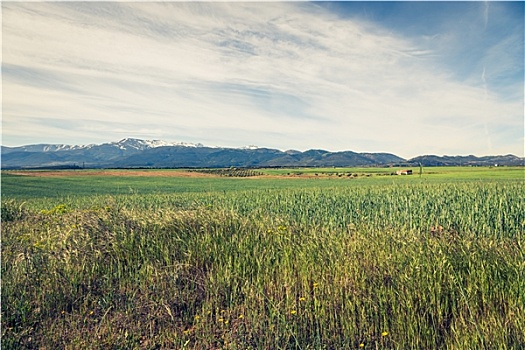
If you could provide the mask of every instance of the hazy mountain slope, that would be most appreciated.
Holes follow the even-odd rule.
[[[420,163],[425,166],[493,166],[498,165],[513,166],[521,166],[525,165],[525,159],[512,155],[487,156],[481,157],[477,157],[473,155],[465,156],[447,156],[426,155],[422,156],[418,156],[407,161],[416,164]]]
[[[471,156],[445,156],[425,155],[406,160],[390,153],[358,153],[350,151],[334,152],[317,149],[308,150],[303,152],[294,150],[282,151],[275,149],[251,147],[236,148],[206,147],[200,144],[166,142],[161,140],[144,140],[129,138],[118,141],[96,145],[63,145],[43,144],[14,147],[1,147],[2,169],[27,168],[63,167],[116,168],[141,167],[175,168],[182,167],[305,167],[342,167],[392,165],[416,165],[420,163],[425,166],[458,165],[524,165],[524,159],[512,155],[479,157]]]

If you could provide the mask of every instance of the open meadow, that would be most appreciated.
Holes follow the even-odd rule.
[[[397,169],[258,169],[252,172],[231,168],[229,172],[170,170],[103,170],[2,172],[2,300],[2,349],[524,349],[525,343],[525,171],[523,167],[437,168],[413,169],[413,176],[390,175]]]

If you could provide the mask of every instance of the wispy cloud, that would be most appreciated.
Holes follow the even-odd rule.
[[[472,75],[455,71],[452,56],[459,57],[460,47],[467,38],[459,39],[458,32],[436,32],[434,36],[403,35],[376,23],[349,19],[313,3],[59,3],[3,3],[3,143],[10,144],[43,142],[84,143],[108,141],[127,136],[198,142],[210,145],[239,146],[250,144],[279,148],[373,151],[388,151],[407,157],[425,153],[452,154],[523,153],[523,138],[508,134],[508,130],[523,129],[523,99],[517,91],[518,79],[504,82],[506,96],[500,95],[501,81],[510,79],[509,73],[523,68],[518,62],[521,19],[508,34],[482,48],[483,59],[461,55],[483,69]],[[490,27],[498,19],[491,15]],[[500,60],[499,69],[493,62]]]

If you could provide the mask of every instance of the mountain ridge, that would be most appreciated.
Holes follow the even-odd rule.
[[[11,147],[2,146],[2,149],[5,148],[9,150],[22,150],[26,152],[36,152],[40,151],[42,152],[65,151],[73,150],[88,149],[99,146],[116,146],[121,149],[132,149],[143,150],[148,148],[152,148],[170,146],[201,147],[205,147],[199,143],[198,144],[182,142],[169,142],[161,140],[145,140],[133,138],[125,138],[116,142],[111,142],[99,144],[76,145],[56,144],[35,144]]]
[[[312,149],[304,151],[290,150],[283,151],[276,149],[253,146],[254,145],[238,148],[204,146],[200,143],[170,142],[159,140],[145,140],[133,138],[126,138],[119,141],[99,144],[77,145],[53,144],[37,144],[14,147],[1,146],[1,169],[48,168],[64,167],[109,168],[171,168],[242,167],[325,167],[329,166],[340,167],[367,166],[412,166],[421,164],[425,166],[486,165],[524,165],[525,159],[510,155],[486,156],[480,157],[472,156],[447,156],[425,155],[412,158],[407,160],[391,153],[379,153],[344,151],[333,152],[320,149]]]

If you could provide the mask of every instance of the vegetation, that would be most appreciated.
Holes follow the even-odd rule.
[[[249,349],[521,349],[525,343],[525,203],[523,179],[500,179],[450,181],[441,176],[429,182],[415,175],[402,177],[366,177],[359,180],[323,179],[140,178],[124,177],[100,179],[96,177],[38,178],[3,176],[2,213],[2,346],[6,349],[58,348],[121,349],[128,348]],[[117,180],[128,191],[110,192]],[[163,193],[152,182],[172,185]],[[99,186],[91,195],[86,188]],[[72,195],[75,186],[82,195]],[[71,187],[59,187],[70,180]],[[293,183],[308,184],[303,189]]]
[[[523,180],[525,175],[525,167],[428,167],[422,166],[422,176],[426,180],[444,179],[447,181],[454,181],[458,179],[465,179],[474,180],[499,178],[510,179],[518,179]],[[275,175],[312,174],[325,175],[330,174],[357,174],[360,176],[374,175],[372,176],[390,175],[395,174],[397,170],[406,169],[412,169],[415,176],[419,176],[419,166],[405,168],[395,167],[390,168],[370,167],[365,167],[339,168],[335,167],[319,168],[285,168],[263,169],[264,174]]]
[[[250,169],[230,167],[230,168],[203,169],[189,170],[189,171],[216,175],[220,176],[235,177],[243,177],[260,176],[264,174],[260,171],[250,170]]]

